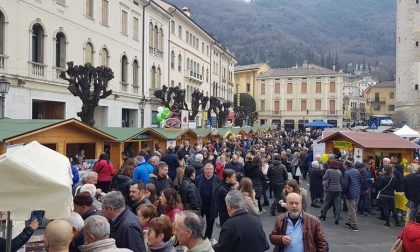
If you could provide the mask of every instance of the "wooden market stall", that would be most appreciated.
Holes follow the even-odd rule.
[[[209,128],[195,128],[197,129],[192,129],[197,135],[197,143],[202,145],[207,143],[211,138],[211,129]]]
[[[16,146],[27,144],[33,141],[37,141],[42,144],[68,157],[74,157],[82,147],[85,151],[85,159],[96,160],[105,148],[105,143],[115,141],[114,137],[96,128],[87,125],[76,119],[72,118],[65,120],[43,120],[21,119],[4,119],[0,120],[0,154],[6,153],[7,151]],[[116,150],[110,149],[111,153]]]
[[[149,140],[143,143],[146,145],[141,147],[152,147],[151,150],[155,150],[154,149],[155,144],[159,144],[162,151],[166,151],[169,145],[181,145],[185,141],[189,141],[190,144],[193,145],[197,143],[197,133],[190,129],[174,129],[152,128],[148,128],[143,130],[143,131],[139,133],[138,137],[142,138],[146,138]]]
[[[355,161],[360,161],[365,157],[375,159],[377,166],[383,157],[397,156],[400,161],[403,159],[412,160],[416,149],[420,148],[419,146],[409,141],[394,134],[388,133],[358,132],[336,132],[326,136],[318,142],[321,143],[325,143],[325,153],[332,153],[333,151],[340,150],[349,152],[353,156]]]

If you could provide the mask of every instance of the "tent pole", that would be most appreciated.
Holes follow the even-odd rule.
[[[12,234],[12,222],[10,218],[10,211],[7,211],[6,231],[6,252],[11,252],[11,248]]]

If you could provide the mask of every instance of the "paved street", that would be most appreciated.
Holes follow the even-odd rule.
[[[391,219],[391,227],[386,229],[383,221],[377,219],[378,215],[378,211],[374,216],[371,215],[367,217],[362,216],[358,216],[359,227],[360,231],[358,232],[353,232],[343,226],[347,216],[347,212],[342,212],[343,220],[340,220],[339,226],[334,224],[332,208],[331,208],[328,213],[326,221],[322,221],[323,227],[330,247],[330,251],[335,252],[388,252],[390,248],[395,241],[397,235],[402,228],[393,226],[394,223]],[[274,224],[274,218],[269,213],[269,207],[264,207],[267,212],[260,216],[267,236],[271,231]],[[308,212],[316,216],[319,216],[320,208],[312,208],[308,199]],[[218,238],[220,229],[215,226],[213,237]],[[301,186],[308,188],[308,180],[301,182]],[[273,246],[272,247],[269,251],[273,251]]]

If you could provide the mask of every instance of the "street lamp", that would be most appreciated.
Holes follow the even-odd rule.
[[[1,113],[1,119],[5,117],[5,98],[8,92],[9,92],[10,84],[10,83],[3,74],[0,79],[0,96],[2,101],[1,102],[2,106]]]
[[[146,103],[146,99],[144,95],[140,98],[139,107],[141,115],[141,128],[144,128],[144,111]]]

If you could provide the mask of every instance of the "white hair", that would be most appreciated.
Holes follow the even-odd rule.
[[[110,226],[109,222],[105,217],[98,215],[92,215],[86,219],[85,224],[84,231],[89,234],[94,236],[97,240],[105,239],[109,237],[110,233]]]
[[[87,184],[83,185],[80,189],[80,192],[89,192],[92,198],[95,198],[96,192],[96,186],[92,184]]]
[[[62,219],[70,223],[70,225],[74,228],[79,232],[82,231],[82,230],[84,226],[84,222],[82,218],[79,214],[75,212],[71,212],[70,216]]]
[[[321,159],[321,155],[320,154],[316,154],[314,158],[317,159],[321,160],[319,159]]]
[[[203,155],[199,153],[200,154],[196,154],[195,157],[196,161],[201,162],[203,161]]]
[[[320,166],[319,162],[315,160],[315,161],[312,162],[312,167],[315,168],[319,168]]]

